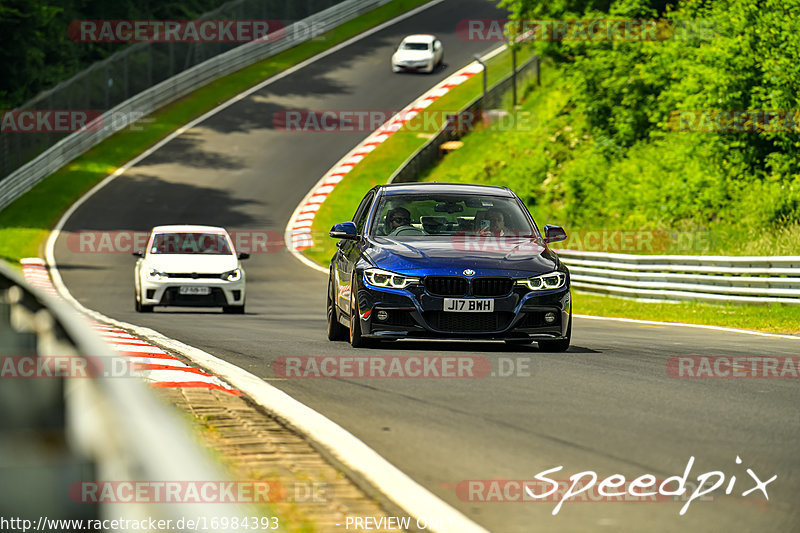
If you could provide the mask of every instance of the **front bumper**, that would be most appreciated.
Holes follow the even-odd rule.
[[[221,279],[167,279],[161,281],[141,280],[140,301],[142,305],[154,306],[207,307],[236,306],[245,304],[245,280],[243,279],[233,282],[225,281]],[[180,287],[208,287],[210,290],[208,295],[186,294],[181,294]]]
[[[377,288],[369,285],[359,287],[358,296],[362,333],[366,337],[389,339],[421,338],[559,340],[567,337],[571,307],[570,284],[562,288],[546,291],[532,291],[516,286],[509,295],[494,298],[494,313],[456,313],[443,311],[445,297],[429,295],[421,285],[401,290]],[[550,312],[556,313],[556,321],[548,325],[543,317]],[[378,311],[384,311],[388,317],[384,320],[379,320]]]
[[[431,69],[431,61],[418,61],[416,62],[393,62],[392,67],[394,72],[407,71],[411,71],[411,72],[427,70]]]

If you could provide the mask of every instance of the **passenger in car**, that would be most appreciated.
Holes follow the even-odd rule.
[[[490,208],[486,214],[486,218],[489,222],[489,226],[488,230],[484,230],[480,233],[487,235],[502,236],[506,234],[505,221],[505,216],[502,210],[498,208]]]

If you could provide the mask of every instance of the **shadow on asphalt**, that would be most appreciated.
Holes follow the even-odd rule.
[[[529,345],[513,345],[502,342],[470,341],[436,341],[438,342],[405,340],[398,341],[383,342],[369,349],[370,352],[393,351],[428,351],[451,352],[465,352],[476,353],[480,352],[495,353],[545,353],[557,355],[565,354],[598,353],[603,352],[585,347],[572,345],[567,352],[551,352],[540,350],[535,342]]]

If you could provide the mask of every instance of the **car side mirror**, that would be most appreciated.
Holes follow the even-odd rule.
[[[334,225],[330,232],[330,237],[338,239],[353,240],[357,240],[358,238],[356,226],[353,222],[345,222]]]
[[[545,225],[545,242],[549,243],[562,241],[567,239],[567,235],[565,231],[562,227],[555,225]]]
[[[238,257],[239,260],[246,260],[250,258],[250,254],[248,253],[238,253],[237,257]]]
[[[144,251],[140,250],[138,250],[131,253],[134,257],[143,258],[145,254]]]

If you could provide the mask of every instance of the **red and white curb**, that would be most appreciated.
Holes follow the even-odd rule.
[[[289,251],[301,260],[306,259],[298,253],[314,245],[311,228],[316,214],[327,197],[342,180],[364,158],[425,109],[452,90],[483,71],[481,63],[473,62],[438,84],[394,116],[360,143],[326,173],[309,192],[296,209],[286,226],[285,239]],[[487,60],[503,51],[506,46],[502,46],[488,54],[482,59]],[[302,261],[310,266],[308,261]]]
[[[200,388],[220,391],[236,395],[243,394],[215,375],[189,365],[158,347],[122,329],[86,317],[93,329],[122,357],[130,364],[131,373],[144,379],[154,388]],[[50,278],[45,262],[37,258],[21,259],[24,276],[27,282],[42,291],[54,296],[59,296]]]

